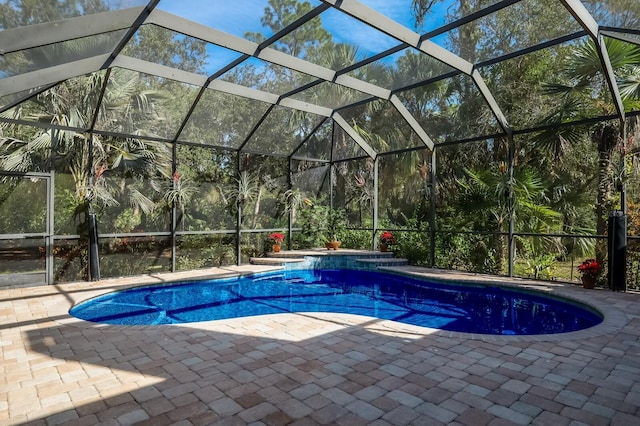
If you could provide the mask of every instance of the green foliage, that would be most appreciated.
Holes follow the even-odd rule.
[[[301,209],[298,213],[297,225],[302,229],[294,234],[293,245],[294,249],[301,249],[317,247],[322,247],[327,240],[325,234],[326,227],[329,215],[330,207],[321,204],[322,200],[311,200],[311,205]]]
[[[134,212],[132,208],[127,208],[120,213],[115,220],[115,226],[118,232],[124,232],[124,233],[133,231],[136,227],[140,225],[141,221],[141,215]]]
[[[170,271],[170,244],[168,239],[157,239],[154,237],[142,237],[138,238],[115,238],[101,243],[99,247],[100,261],[100,270],[102,278],[127,276],[140,275],[149,273],[166,272]]]
[[[525,245],[523,259],[521,262],[517,262],[514,266],[514,271],[517,276],[522,276],[535,279],[541,279],[550,280],[555,278],[556,263],[559,257],[559,253],[550,252],[542,248],[536,249],[536,245],[530,243]]]
[[[353,249],[370,250],[372,246],[371,235],[371,231],[367,230],[344,229],[341,233],[340,239],[342,243],[341,247],[345,247]]]
[[[468,234],[446,233],[440,233],[436,241],[436,267],[448,269],[459,270],[471,272],[500,274],[498,273],[504,273],[498,266],[495,260],[496,256],[494,247],[496,246],[495,239],[501,237],[497,236],[491,236]]]
[[[334,209],[329,209],[328,213],[327,220],[326,240],[331,241],[341,241],[345,231],[346,223],[346,213],[344,209],[336,208]]]
[[[413,265],[430,266],[431,262],[430,256],[431,248],[431,237],[423,230],[419,230],[416,219],[409,219],[410,229],[416,229],[415,231],[405,232],[395,232],[397,244],[392,247],[398,257],[405,258]]]
[[[276,49],[301,58],[306,58],[313,55],[320,46],[324,46],[331,41],[331,34],[324,29],[320,20],[312,19],[303,25],[293,34],[288,34],[278,39],[275,45]],[[311,11],[312,6],[308,1],[288,0],[269,0],[268,5],[264,10],[264,14],[261,19],[261,24],[270,29],[271,34],[275,34],[305,14]],[[262,33],[247,33],[246,37],[251,40],[258,42],[264,41],[265,37]]]
[[[88,279],[88,245],[86,240],[74,241],[67,241],[63,240],[58,242],[53,249],[54,261],[54,282],[64,282],[79,281]]]
[[[222,235],[188,235],[181,238],[177,248],[176,265],[177,270],[183,270],[196,269],[206,267],[214,267],[227,266],[235,264],[235,235],[224,234]]]

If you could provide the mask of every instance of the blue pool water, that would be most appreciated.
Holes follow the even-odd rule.
[[[71,315],[89,321],[112,324],[138,325],[187,323],[276,313],[313,312],[331,312],[363,315],[415,325],[454,331],[488,334],[514,334],[523,335],[563,333],[587,328],[602,322],[602,316],[587,308],[568,301],[544,296],[537,293],[520,291],[496,286],[439,284],[405,276],[368,271],[342,270],[303,270],[282,272],[258,276],[143,287],[116,292],[92,299],[71,308]]]

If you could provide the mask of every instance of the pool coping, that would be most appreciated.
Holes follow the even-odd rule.
[[[406,324],[376,318],[375,326],[379,331],[404,334],[408,337],[428,334],[446,337],[500,343],[558,341],[586,339],[616,333],[630,321],[606,296],[613,293],[603,289],[586,290],[571,283],[539,281],[491,275],[484,275],[416,266],[380,266],[377,270],[438,282],[447,283],[501,286],[547,294],[585,305],[599,312],[603,317],[603,321],[598,325],[582,330],[564,333],[535,335],[497,335],[459,332]],[[83,294],[65,298],[68,303],[55,305],[55,312],[49,312],[57,323],[76,326],[88,325],[92,327],[131,327],[188,326],[192,324],[206,324],[212,321],[171,325],[118,325],[93,323],[71,316],[68,311],[75,305],[110,292],[151,285],[164,285],[256,275],[285,270],[283,266],[248,265],[236,267],[213,268],[179,273],[167,273],[106,280],[90,283],[63,284],[55,287],[83,287]],[[359,322],[355,317],[364,317],[359,315],[330,313],[301,313],[271,314],[269,315],[290,315],[303,314],[326,320],[329,315],[348,325]]]
[[[546,294],[582,304],[594,309],[603,316],[603,322],[587,329],[565,333],[534,335],[497,335],[457,332],[435,329],[434,334],[447,337],[485,341],[495,343],[510,343],[520,341],[532,342],[545,341],[560,341],[585,339],[607,335],[620,331],[629,321],[626,315],[608,300],[607,295],[618,294],[601,288],[589,289],[584,289],[579,285],[562,282],[534,281],[522,278],[477,274],[415,266],[391,266],[378,268],[382,271],[391,272],[438,282],[483,285],[488,284],[517,289],[524,289],[542,294]]]

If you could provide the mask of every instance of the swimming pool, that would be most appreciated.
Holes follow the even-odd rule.
[[[312,312],[330,312],[363,315],[415,325],[453,331],[488,334],[513,334],[522,335],[562,333],[584,329],[600,323],[603,317],[591,308],[570,301],[536,293],[495,286],[434,283],[408,276],[370,271],[350,270],[294,270],[260,275],[168,285],[147,286],[110,293],[84,302],[72,308],[69,313],[77,318],[100,323],[130,325],[176,324],[279,313]]]

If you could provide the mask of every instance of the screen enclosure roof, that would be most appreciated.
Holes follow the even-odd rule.
[[[606,42],[611,38],[633,45],[640,44],[640,2],[629,0],[624,8],[614,7],[625,0],[495,0],[477,1],[447,0],[438,2],[418,20],[409,0],[320,0],[296,1],[240,0],[235,2],[194,0],[108,0],[88,2],[70,9],[60,2],[41,13],[29,12],[21,2],[0,1],[3,17],[0,35],[0,120],[122,137],[189,143],[245,152],[325,161],[364,157],[435,146],[444,143],[509,136],[516,132],[532,131],[543,124],[527,121],[527,111],[510,107],[504,84],[494,77],[497,69],[525,57],[545,52],[552,55],[579,43],[593,43],[601,62],[600,73],[606,84],[610,118],[624,119],[626,112]],[[77,114],[83,119],[52,124],[40,116],[19,114],[20,109],[64,85],[65,90],[86,90],[90,80],[98,82],[84,98],[89,106]],[[144,91],[141,103],[165,103],[165,109],[113,117],[115,94],[133,88]],[[540,13],[553,14],[555,25],[528,32],[525,38],[507,34],[514,25],[535,25]],[[477,48],[465,49],[462,41],[471,28],[485,32]],[[331,146],[336,137],[349,145],[348,153],[333,153]],[[388,117],[394,131],[375,122],[376,114]],[[274,13],[273,5],[280,5],[279,13]]]

